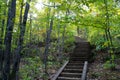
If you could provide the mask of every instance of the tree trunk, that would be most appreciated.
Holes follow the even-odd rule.
[[[104,2],[106,10],[106,33],[110,46],[108,47],[113,47],[113,43],[110,31],[109,22],[109,18],[108,9],[107,0],[104,0]],[[114,51],[114,50],[113,49],[113,51]]]
[[[1,36],[0,34],[1,38],[0,46],[1,44],[0,53],[0,80],[1,80],[2,76],[3,65],[4,57],[4,52],[3,47],[4,43],[3,45],[4,41],[4,36],[5,26],[5,22],[6,18],[3,18],[1,21]],[[5,17],[6,15],[6,9],[4,9],[3,14]],[[4,3],[7,4],[7,2]],[[5,8],[6,8],[6,7],[5,6]]]
[[[61,57],[61,43],[60,39],[61,41],[60,34],[60,23],[58,21],[58,27],[57,25],[58,30],[58,34],[57,45],[58,43],[57,48],[57,57],[58,55],[57,61],[59,61],[60,63]]]
[[[1,79],[1,75],[2,65],[2,36],[0,36],[0,77]],[[1,25],[1,18],[1,14],[0,15],[0,25]],[[1,29],[0,29],[1,34],[0,32],[1,35],[2,33],[2,29]],[[1,4],[0,6],[0,11],[1,9]],[[0,27],[1,28],[3,27],[1,26]],[[0,12],[1,13],[1,10]]]
[[[30,43],[31,45],[32,37],[32,15],[30,13],[30,37],[29,35],[30,39]]]
[[[108,34],[110,47],[108,48],[112,51],[110,51],[111,60],[110,60],[112,65],[113,62],[113,65],[115,63],[114,59],[115,60],[112,56],[114,55],[113,43],[110,31],[110,27],[109,18],[108,8],[108,4],[107,0],[104,0],[104,2],[106,10],[106,22],[107,32]],[[114,65],[114,69],[115,69],[115,65]],[[112,69],[113,69],[113,68],[112,67]]]
[[[11,76],[11,80],[18,80],[18,74],[20,61],[21,55],[21,51],[23,46],[24,36],[26,28],[26,24],[28,15],[29,7],[30,7],[28,3],[26,1],[26,5],[25,10],[22,24],[20,23],[20,33],[18,44],[17,51],[16,49],[16,54],[14,62],[12,71]],[[22,16],[21,18],[22,13],[21,12],[20,18],[20,22],[21,22],[22,20]],[[22,7],[21,8],[22,10]]]
[[[60,64],[62,64],[62,60],[63,54],[62,54],[64,51],[64,45],[65,37],[66,27],[66,23],[63,28],[62,39],[62,41],[60,51],[58,58],[59,56],[59,60]]]
[[[65,37],[66,27],[66,23],[63,28],[62,39],[61,47],[60,51],[59,56],[58,55],[61,65],[62,63],[62,54],[63,56],[62,52],[64,51],[64,43]],[[69,10],[67,7],[65,18],[66,17],[68,16]],[[67,22],[67,17],[66,19]]]
[[[8,15],[7,24],[5,38],[5,43],[4,41],[5,45],[5,51],[4,56],[5,54],[4,58],[5,57],[4,63],[3,74],[3,80],[9,80],[10,70],[10,60],[11,48],[12,34],[14,23],[15,19],[16,7],[16,0],[11,0],[10,6],[8,11]]]
[[[2,42],[3,45],[4,41],[3,43],[4,38],[4,35],[5,23],[6,18],[5,17],[2,21],[2,27],[1,32]],[[4,16],[6,16],[6,10],[4,10]]]
[[[60,47],[61,49],[60,44],[60,23],[58,21],[58,27],[57,25],[58,29],[58,38],[57,42],[58,42],[57,48],[57,52],[60,53]]]
[[[77,27],[77,34],[79,37],[80,33],[80,29],[78,25]]]
[[[50,22],[50,26],[48,32],[47,30],[46,43],[44,55],[44,60],[45,68],[45,72],[47,75],[47,61],[48,51],[50,43],[50,36],[52,31],[53,23],[53,15],[52,18]]]

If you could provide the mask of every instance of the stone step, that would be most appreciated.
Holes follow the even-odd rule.
[[[72,51],[74,52],[70,54],[77,54],[75,53],[79,54],[77,53],[81,54],[85,54],[86,53],[87,54],[91,52],[89,51]]]
[[[76,66],[80,65],[80,66],[84,65],[84,61],[68,61],[70,62],[66,65],[76,65]]]
[[[74,52],[90,52],[90,50],[86,49],[75,49]]]
[[[82,49],[89,50],[90,49],[89,46],[76,46],[75,49]]]
[[[75,56],[77,57],[71,56],[70,59],[87,59],[86,55],[85,57],[81,56]]]
[[[68,65],[64,68],[71,69],[82,69],[83,67],[83,65]]]
[[[84,49],[89,50],[90,49],[90,45],[78,45],[74,47],[76,48],[74,49]]]
[[[85,47],[87,48],[77,46],[77,47],[74,48],[74,50],[90,50],[90,48],[89,47]]]
[[[69,60],[74,61],[87,61],[89,59],[85,59],[77,58],[73,58]]]
[[[73,52],[75,53],[71,53],[70,56],[70,57],[75,55],[76,56],[86,57],[87,56],[91,53],[88,52]]]
[[[83,54],[70,54],[70,58],[73,57],[83,57],[88,58],[89,55],[85,54],[87,55]]]
[[[74,44],[78,45],[80,44],[81,45],[90,45],[90,43],[88,42],[78,42]]]
[[[75,77],[80,78],[82,74],[83,73],[72,73],[62,72],[60,75],[60,77]]]
[[[58,75],[56,80],[81,80],[81,76],[83,71],[84,63],[84,62],[88,60],[90,53],[90,44],[91,43],[87,42],[81,41],[83,42],[75,42],[76,47],[75,48],[73,53],[70,53],[69,63],[64,66],[64,69],[63,67],[61,71],[63,71],[58,74],[60,75]],[[78,36],[77,39],[78,40],[79,40]]]
[[[78,55],[79,56],[75,55],[74,57],[74,55],[69,58],[71,59],[76,58],[76,59],[80,58],[81,59],[88,59],[88,56],[84,56]]]
[[[72,51],[74,52],[70,54],[75,54],[78,53],[76,54],[81,53],[86,53],[87,54],[91,52],[89,51]]]
[[[78,57],[71,57],[70,60],[74,61],[72,60],[77,61],[84,61],[88,60],[88,58],[84,58]]]
[[[81,73],[82,71],[82,69],[64,69],[63,72],[75,73]]]
[[[80,80],[80,78],[68,77],[58,77],[58,79],[56,80]]]

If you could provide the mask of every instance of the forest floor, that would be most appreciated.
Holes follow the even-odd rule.
[[[33,48],[33,46],[30,50],[26,50],[26,51],[30,51],[25,53],[30,53],[28,54],[30,55],[26,54],[27,57],[23,57],[21,61],[20,70],[20,80],[43,80],[44,75],[43,66],[44,68],[42,60],[42,54],[40,55],[41,50],[42,52],[42,48],[39,52],[38,50],[39,50],[37,47]],[[87,78],[89,79],[87,80],[120,80],[120,57],[116,58],[115,61],[116,65],[116,69],[115,70],[105,69],[104,66],[105,63],[107,58],[108,54],[103,52],[96,52],[96,55],[93,57],[95,57],[93,62],[89,64],[89,69]],[[57,63],[59,62],[55,61],[53,62],[48,62],[48,72],[49,76],[48,77],[50,78],[54,76],[54,75],[60,67],[61,65]],[[48,80],[47,78],[46,80]],[[35,53],[37,54],[34,54]]]
[[[120,58],[116,58],[115,61],[116,66],[114,70],[109,69],[105,69],[104,65],[105,63],[105,59],[104,61],[105,57],[109,54],[106,53],[100,52],[99,51],[95,57],[95,60],[91,63],[89,65],[88,77],[87,75],[88,79],[89,80],[120,80]],[[109,65],[108,66],[109,68]]]

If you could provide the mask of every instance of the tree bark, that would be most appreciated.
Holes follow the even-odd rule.
[[[49,45],[50,41],[50,36],[52,31],[53,23],[53,15],[52,18],[50,22],[50,26],[48,32],[47,30],[46,43],[44,55],[44,60],[45,68],[45,72],[47,75],[47,59],[49,46],[50,44]]]
[[[80,29],[78,25],[77,27],[77,34],[79,37],[80,33]]]
[[[15,19],[16,7],[16,0],[12,0],[10,3],[10,6],[8,11],[8,15],[7,24],[5,38],[5,43],[4,41],[5,45],[5,51],[4,56],[5,58],[4,62],[3,75],[3,80],[9,80],[10,70],[10,60],[11,48],[12,34],[14,23]]]
[[[24,15],[22,24],[21,25],[22,17],[21,15],[23,14],[20,12],[21,13],[20,18],[20,34],[19,38],[18,45],[16,52],[16,54],[14,62],[12,71],[11,76],[11,80],[18,80],[18,75],[19,67],[21,56],[21,51],[23,47],[24,36],[26,28],[26,24],[29,10],[29,6],[30,7],[28,3],[26,1],[26,5]],[[22,7],[21,8],[22,10]]]
[[[30,39],[30,43],[31,45],[32,37],[32,15],[30,13],[30,37],[29,35]]]
[[[60,23],[58,21],[58,27],[57,25],[58,31],[58,38],[57,42],[58,42],[57,48],[57,52],[60,53],[61,46],[60,45]]]
[[[109,42],[110,46],[108,47],[113,47],[113,43],[110,31],[109,22],[109,16],[108,9],[107,0],[104,0],[104,2],[106,10],[106,31],[105,29],[106,33],[106,37],[110,43]],[[113,51],[114,51],[114,50],[113,49]]]
[[[3,45],[4,41],[4,36],[5,26],[5,22],[6,18],[3,18],[1,21],[1,36],[0,34],[1,38],[0,45],[1,45],[0,52],[0,80],[1,80],[2,76],[3,65],[4,57],[4,51],[3,47],[4,43]],[[6,10],[7,10],[5,5],[5,9],[3,11],[3,15],[6,16]],[[7,1],[3,2],[7,5]]]
[[[63,27],[62,40],[61,47],[59,55],[59,59],[61,64],[62,64],[62,55],[63,57],[62,53],[64,50],[64,43],[65,37],[66,27],[66,23]],[[67,17],[68,17],[69,9],[67,7],[65,18],[66,18],[66,22],[67,20],[66,16]]]

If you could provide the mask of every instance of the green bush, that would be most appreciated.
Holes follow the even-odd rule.
[[[34,78],[41,77],[42,77],[43,73],[42,63],[39,57],[34,57],[36,58],[26,58],[22,59],[20,70],[20,76],[21,80],[34,80]]]
[[[104,69],[112,69],[110,70],[115,69],[116,64],[111,61],[105,61],[107,62],[103,65]]]
[[[94,79],[99,77],[101,74],[97,72],[91,74],[92,78],[94,78]]]

